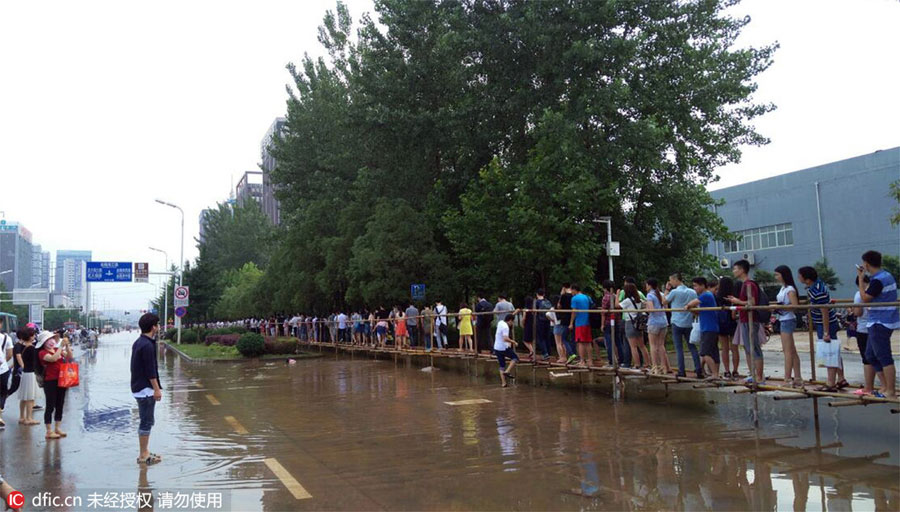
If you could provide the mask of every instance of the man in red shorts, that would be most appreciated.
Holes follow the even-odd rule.
[[[581,362],[580,366],[589,366],[593,361],[593,340],[588,310],[592,307],[593,302],[591,298],[582,292],[578,284],[570,286],[574,295],[571,301],[571,309],[577,311],[571,316],[570,323],[570,329],[574,328],[576,345]]]

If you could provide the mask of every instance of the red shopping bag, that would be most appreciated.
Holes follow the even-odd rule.
[[[79,370],[78,363],[74,362],[65,362],[60,364],[60,373],[58,383],[58,387],[67,388],[79,386]]]

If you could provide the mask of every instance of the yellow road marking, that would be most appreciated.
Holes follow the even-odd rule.
[[[216,406],[221,405],[219,401],[211,394],[207,394],[206,397],[212,405]]]
[[[472,399],[457,401],[452,401],[444,402],[445,404],[453,406],[468,405],[491,403],[491,400],[480,398],[482,399]]]
[[[227,423],[234,429],[236,433],[241,434],[247,434],[249,433],[245,427],[239,423],[237,419],[232,416],[225,416],[224,418]]]
[[[274,458],[267,458],[264,462],[269,468],[281,481],[297,500],[312,498],[312,495],[308,493],[298,481]]]

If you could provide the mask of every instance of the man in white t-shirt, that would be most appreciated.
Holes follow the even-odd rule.
[[[493,347],[494,353],[498,360],[499,364],[502,387],[507,387],[507,377],[514,379],[515,378],[511,373],[518,361],[518,357],[515,351],[516,342],[511,336],[511,329],[514,319],[514,314],[507,314],[503,319],[498,322],[495,334],[495,341]],[[510,359],[510,363],[509,368],[506,367],[506,359]]]
[[[435,304],[434,313],[436,315],[435,324],[434,336],[436,340],[436,347],[440,349],[447,348],[447,308],[439,299]]]

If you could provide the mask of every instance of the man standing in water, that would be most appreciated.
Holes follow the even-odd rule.
[[[518,359],[515,349],[517,344],[511,335],[511,330],[514,318],[513,314],[508,314],[498,321],[495,336],[495,341],[493,347],[494,353],[498,360],[502,387],[507,387],[507,378],[516,378],[511,373],[514,369]],[[509,368],[506,365],[506,359],[510,360]]]
[[[159,329],[159,316],[148,312],[139,319],[139,325],[142,335],[133,343],[131,362],[131,391],[138,404],[140,422],[138,431],[140,452],[136,462],[140,464],[151,465],[161,462],[161,456],[149,452],[149,441],[150,431],[154,423],[154,415],[155,403],[161,400],[162,395],[158,372],[156,339]]]

